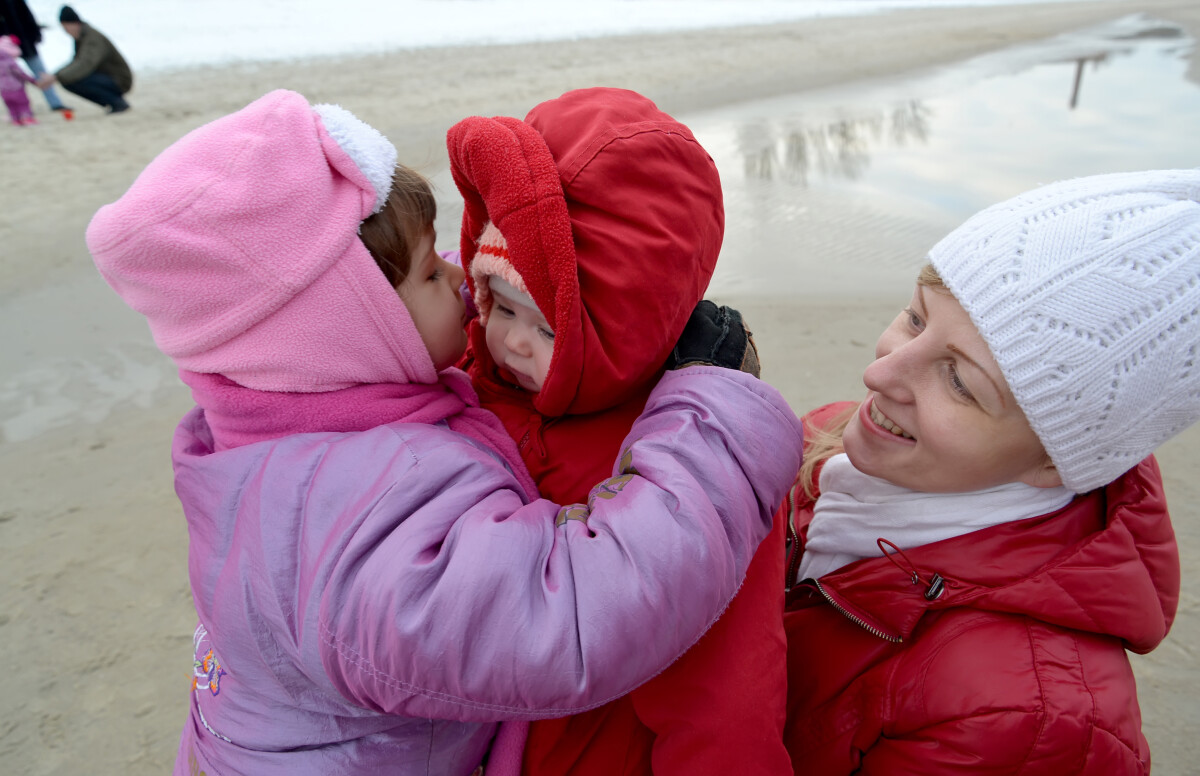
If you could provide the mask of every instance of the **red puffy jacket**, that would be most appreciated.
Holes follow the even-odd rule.
[[[1046,774],[1145,775],[1151,766],[1126,649],[1145,654],[1164,640],[1175,613],[1180,587],[1179,557],[1156,462],[1151,456],[1108,486],[1080,496],[1058,512],[996,526],[880,558],[863,559],[817,580],[808,580],[790,590],[784,616],[788,639],[788,716],[785,739],[798,774]],[[814,504],[802,498],[792,512],[801,548]],[[847,404],[822,408],[806,417],[805,424],[820,425]]]

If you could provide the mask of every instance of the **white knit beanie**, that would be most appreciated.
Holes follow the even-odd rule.
[[[1081,493],[1109,483],[1153,452],[1156,447],[1200,418],[1200,370],[1195,362],[1200,344],[1200,169],[1114,174],[1069,180],[1039,188],[976,214],[933,247],[928,259],[982,334],[1021,407],[1069,489]]]

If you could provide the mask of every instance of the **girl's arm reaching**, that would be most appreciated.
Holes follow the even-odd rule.
[[[321,593],[315,634],[324,670],[340,694],[367,708],[416,716],[476,720],[562,716],[603,703],[651,678],[693,644],[722,612],[737,589],[800,462],[801,426],[776,390],[744,374],[711,367],[695,367],[665,375],[630,434],[612,478],[593,489],[588,504],[559,507],[543,500],[523,506],[509,475],[490,455],[450,433],[418,436],[390,449],[393,459],[369,467],[381,477],[400,468],[407,469],[377,501],[342,519],[352,522],[331,533],[344,539],[314,580]],[[359,435],[362,443],[331,448],[313,479],[308,501],[322,503],[324,487],[337,489],[347,467],[389,446],[383,435],[404,434],[408,426],[392,426]]]

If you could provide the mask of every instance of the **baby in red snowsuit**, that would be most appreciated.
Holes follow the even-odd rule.
[[[723,236],[723,200],[716,166],[688,129],[639,94],[624,90],[600,88],[574,91],[535,107],[524,119],[471,117],[450,128],[448,142],[452,175],[465,200],[461,239],[463,265],[480,314],[468,327],[469,343],[465,364],[484,407],[497,413],[516,442],[543,496],[565,504],[586,501],[592,484],[612,474],[612,463],[713,272]],[[524,751],[523,773],[610,776],[625,774],[792,774],[783,740],[786,648],[782,629],[783,525],[760,546],[734,603],[699,642],[662,674],[626,696],[574,717],[531,723]]]

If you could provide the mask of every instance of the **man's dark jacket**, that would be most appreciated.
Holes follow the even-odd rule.
[[[128,65],[120,53],[107,37],[86,23],[81,23],[81,33],[75,44],[75,55],[72,61],[54,74],[63,85],[68,86],[96,72],[103,73],[111,77],[118,86],[122,94],[126,93],[132,88],[133,76]]]

